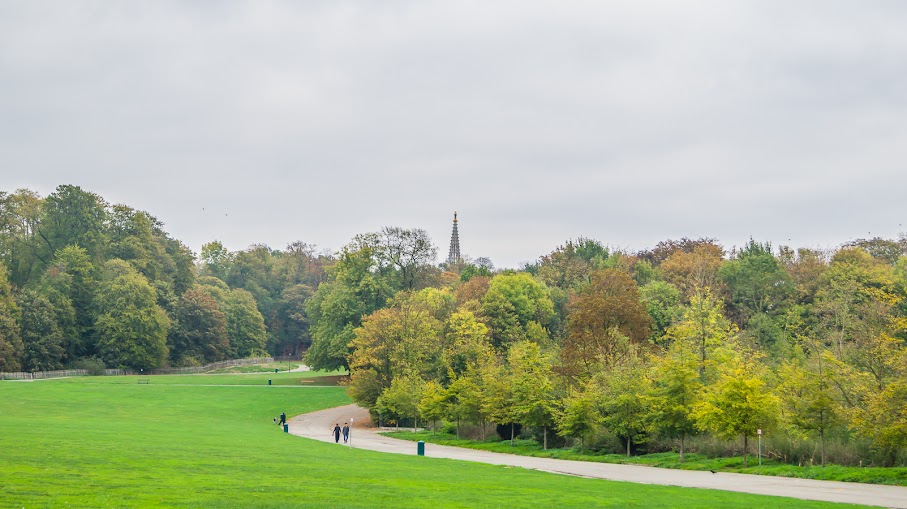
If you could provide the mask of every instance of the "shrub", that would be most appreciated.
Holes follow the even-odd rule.
[[[75,369],[79,369],[87,371],[88,375],[93,376],[101,376],[105,375],[106,366],[103,360],[93,357],[77,359],[71,366]]]
[[[511,432],[513,432],[513,436],[516,437],[520,436],[522,429],[522,425],[517,423],[513,425],[513,430],[511,430],[511,423],[505,424],[496,424],[496,432],[499,437],[503,440],[511,440]]]

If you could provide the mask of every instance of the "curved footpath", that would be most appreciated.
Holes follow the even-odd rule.
[[[824,481],[731,473],[667,469],[634,465],[625,465],[521,456],[431,444],[425,444],[425,457],[444,458],[520,467],[555,473],[619,481],[721,490],[813,500],[848,503],[907,509],[907,487]],[[354,422],[351,438],[352,447],[390,453],[417,455],[415,442],[394,439],[380,435],[370,425],[368,411],[355,405],[348,405],[293,417],[288,422],[288,431],[292,434],[326,442],[333,442],[331,431],[335,423]]]

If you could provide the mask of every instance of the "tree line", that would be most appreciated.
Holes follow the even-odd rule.
[[[679,450],[681,460],[689,440],[728,440],[748,451],[760,431],[788,444],[790,452],[769,451],[791,461],[825,463],[828,443],[847,449],[837,461],[891,465],[904,462],[907,443],[907,242],[876,239],[855,241],[830,252],[782,247],[752,241],[728,252],[712,239],[666,241],[636,254],[613,250],[592,239],[572,240],[518,270],[494,271],[492,266],[467,263],[433,274],[427,266],[415,283],[402,288],[378,245],[355,242],[345,248],[308,305],[313,341],[307,358],[314,367],[350,369],[349,395],[382,419],[451,423],[459,434],[461,424],[503,424],[501,434],[513,440],[517,433],[534,434],[546,449],[550,440],[604,450],[619,444],[628,455],[638,448]]]
[[[66,184],[44,198],[29,190],[0,193],[0,371],[52,370],[88,362],[133,369],[196,365],[228,358],[306,353],[306,362],[316,369],[350,369],[350,397],[386,420],[445,421],[456,427],[497,423],[505,435],[535,434],[541,444],[572,442],[582,448],[676,448],[682,454],[692,439],[741,440],[747,448],[759,429],[788,440],[812,443],[824,464],[826,444],[856,443],[867,450],[853,457],[886,464],[903,462],[907,438],[907,244],[904,240],[860,239],[828,252],[754,242],[728,251],[712,239],[668,240],[640,253],[614,250],[594,239],[574,239],[517,270],[496,270],[488,259],[466,260],[454,266],[436,265],[437,249],[423,230],[391,227],[357,236],[334,254],[299,241],[277,251],[261,244],[233,253],[216,240],[205,245],[198,256],[168,233],[154,216]]]

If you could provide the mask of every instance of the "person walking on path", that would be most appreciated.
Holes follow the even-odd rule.
[[[348,424],[349,423],[344,423],[344,425],[342,429],[343,438],[343,442],[346,444],[348,441],[350,432],[350,428]]]
[[[341,429],[339,425],[339,423],[336,423],[334,429],[333,427],[333,432],[335,440],[335,443],[339,443],[341,433]]]
[[[280,415],[280,419],[279,424],[282,425],[286,424],[286,415],[283,411]]]

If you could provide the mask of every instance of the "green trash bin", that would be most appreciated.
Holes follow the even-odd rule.
[[[278,373],[279,368],[275,368],[275,373]]]
[[[268,385],[272,385],[272,380],[270,379],[268,379]]]
[[[418,441],[417,444],[417,453],[420,457],[425,455],[425,445],[424,441]]]
[[[288,424],[284,424],[283,427],[284,432],[287,433],[288,433]]]

